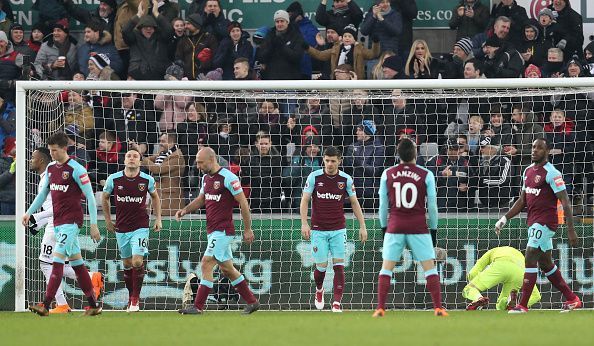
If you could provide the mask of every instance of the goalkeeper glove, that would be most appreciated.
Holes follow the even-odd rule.
[[[37,234],[39,232],[39,228],[37,224],[37,222],[34,216],[32,214],[29,219],[29,223],[27,227],[27,229],[33,236]]]

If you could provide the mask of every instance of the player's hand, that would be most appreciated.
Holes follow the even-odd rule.
[[[253,230],[249,229],[245,229],[244,232],[243,237],[244,241],[248,244],[251,244],[254,240],[255,237],[254,234]]]
[[[500,233],[503,228],[507,222],[507,220],[506,216],[502,216],[501,219],[496,222],[495,227],[495,233],[498,235],[500,235]]]
[[[573,228],[569,228],[567,234],[569,243],[571,247],[576,247],[578,244],[578,238],[576,233],[574,229]]]
[[[116,230],[114,223],[110,220],[105,220],[106,228],[109,232],[115,232]]]
[[[302,223],[301,230],[301,232],[303,239],[308,240],[310,239],[310,235],[311,229],[308,223]]]
[[[91,224],[90,227],[90,233],[91,237],[95,242],[99,242],[101,239],[101,237],[97,224]]]
[[[182,217],[187,213],[185,209],[181,209],[177,211],[175,215],[177,221],[181,221]]]
[[[366,242],[368,238],[368,234],[366,228],[367,227],[360,227],[359,234],[359,240],[363,243],[365,243]]]
[[[22,217],[22,225],[25,227],[27,227],[29,223],[29,220],[31,216],[32,215],[26,214]]]
[[[162,220],[160,219],[156,219],[154,224],[153,227],[153,231],[158,232],[162,229]]]

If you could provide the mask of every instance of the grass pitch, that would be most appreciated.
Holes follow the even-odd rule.
[[[106,312],[96,317],[81,317],[81,312],[43,318],[30,313],[0,312],[0,340],[2,345],[110,345],[318,345],[518,345],[526,346],[531,345],[594,345],[594,311],[576,311],[562,315],[557,311],[538,311],[534,310],[525,315],[511,315],[496,311],[451,312],[448,318],[433,317],[432,312],[387,311],[385,318],[373,319],[370,312],[351,311],[338,314],[327,312],[271,312],[261,311],[249,316],[243,316],[236,312],[209,312],[200,316],[181,316],[174,312],[141,312],[134,315],[123,312]]]

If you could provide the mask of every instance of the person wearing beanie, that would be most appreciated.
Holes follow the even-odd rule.
[[[264,64],[267,68],[261,71],[261,75],[263,79],[272,80],[296,80],[304,78],[301,72],[301,63],[304,52],[304,41],[303,37],[296,27],[290,24],[290,17],[287,11],[283,10],[277,10],[274,14],[273,18],[274,22],[274,27],[269,31],[261,45],[257,51],[256,58],[260,64]]]
[[[209,33],[214,36],[217,40],[217,42],[220,42],[229,35],[228,28],[230,21],[225,18],[221,9],[220,0],[206,0],[205,3],[204,11],[202,15],[204,22],[203,26],[203,30]]]
[[[442,64],[442,78],[451,79],[460,79],[464,78],[464,66],[465,62],[473,58],[472,48],[472,40],[468,37],[463,37],[454,44],[451,54],[445,54],[440,57]]]
[[[336,30],[340,30],[350,24],[358,28],[363,20],[363,12],[358,4],[353,0],[349,1],[341,0],[332,1],[332,5],[331,9],[327,10],[327,4],[328,0],[321,0],[316,11],[315,18],[316,22],[321,26],[327,28],[333,28]]]
[[[150,13],[144,8],[145,4],[140,2],[137,13],[124,27],[122,32],[124,40],[129,47],[130,58],[128,70],[128,76],[136,80],[162,80],[166,69],[170,65],[169,56],[169,50],[171,39],[174,35],[172,26],[167,18],[158,12],[158,8],[154,7]]]
[[[404,79],[405,77],[402,71],[402,58],[393,54],[392,56],[387,57],[384,61],[382,65],[382,70],[384,75],[384,79]]]
[[[523,39],[522,43],[517,47],[522,56],[526,66],[533,64],[537,66],[542,66],[546,58],[546,52],[542,45],[541,27],[536,19],[530,19],[524,26]]]
[[[546,52],[551,48],[558,48],[562,50],[566,53],[567,39],[567,33],[563,32],[563,28],[557,23],[556,18],[552,10],[548,8],[544,8],[539,13],[538,22],[542,31],[539,39],[541,47],[543,51],[543,61],[546,60]]]
[[[236,21],[232,21],[228,26],[228,35],[220,43],[213,59],[213,67],[222,68],[224,80],[230,80],[234,79],[234,63],[237,59],[242,58],[250,60],[249,67],[251,71],[254,54],[254,48],[249,40],[249,34],[242,30],[241,24]]]
[[[377,40],[380,44],[380,53],[390,50],[397,55],[402,55],[408,53],[399,51],[399,38],[402,33],[402,15],[396,10],[392,9],[390,0],[376,0],[374,5],[367,13],[359,29],[362,35],[366,36],[368,35],[373,39]]]
[[[183,62],[181,61],[176,61],[170,65],[166,70],[164,78],[166,80],[181,80],[184,76]]]
[[[17,23],[15,23],[10,26],[10,30],[8,33],[9,39],[12,44],[14,50],[19,53],[23,55],[27,55],[30,57],[31,61],[35,61],[36,51],[32,49],[24,39],[24,30],[23,26]]]
[[[112,35],[105,29],[105,25],[103,21],[91,20],[85,26],[83,40],[84,38],[84,43],[79,45],[77,49],[77,58],[80,71],[86,76],[88,75],[89,71],[87,67],[87,62],[93,54],[103,54],[107,56],[110,61],[109,65],[118,74],[123,77],[125,76],[124,65],[122,60],[112,41]]]
[[[113,69],[111,68],[110,63],[111,63],[110,59],[107,55],[102,53],[92,54],[89,58],[87,66],[89,72],[86,80],[118,80],[120,79]]]
[[[291,205],[295,210],[299,210],[300,203],[304,185],[309,174],[319,169],[323,169],[323,161],[321,141],[319,136],[315,135],[311,135],[306,137],[302,144],[300,151],[291,156],[291,161],[290,166],[284,167],[282,171],[283,185],[289,187],[287,192],[285,190],[286,197],[291,198]]]
[[[567,65],[566,72],[564,75],[566,77],[571,77],[569,78],[578,77],[583,77],[585,76],[584,71],[584,65],[580,59],[576,56],[573,56]]]
[[[13,48],[13,44],[8,38],[4,31],[0,31],[0,79],[5,80],[15,80],[20,78],[22,73],[21,69],[23,61],[23,56]],[[9,96],[3,96],[7,98]],[[2,100],[1,96],[0,100]]]
[[[377,134],[377,127],[373,120],[365,120],[357,127],[355,136],[356,140],[346,150],[343,156],[344,160],[344,170],[352,176],[354,181],[354,185],[357,186],[357,196],[363,199],[361,204],[365,208],[371,208],[376,207],[374,203],[375,198],[379,184],[379,178],[382,172],[385,156],[385,147]]]
[[[73,0],[64,0],[64,6],[68,14],[73,18],[85,25],[94,21],[104,23],[104,27],[103,30],[107,31],[113,38],[114,32],[114,27],[117,8],[118,6],[116,0],[100,0],[99,5],[94,9],[87,9],[75,4]]]
[[[298,27],[304,40],[308,45],[313,46],[317,45],[316,37],[319,32],[317,28],[305,14],[304,14],[302,6],[298,1],[295,1],[289,5],[286,10],[289,15],[291,24]],[[301,72],[303,76],[303,79],[311,79],[313,69],[312,66],[312,59],[308,53],[303,55],[301,63]]]
[[[315,59],[322,61],[330,61],[330,65],[332,71],[331,75],[334,80],[335,76],[334,71],[339,65],[347,64],[352,66],[358,79],[365,79],[365,66],[367,61],[378,57],[380,53],[380,45],[376,37],[370,50],[357,41],[358,35],[358,31],[351,23],[342,29],[342,42],[336,42],[332,48],[321,51],[309,46],[306,51]]]
[[[540,78],[542,77],[542,73],[539,67],[533,64],[529,64],[526,68],[524,72],[524,77],[527,78]]]
[[[560,32],[564,33],[563,37],[565,40],[564,45],[557,44],[557,48],[564,50],[566,59],[567,62],[573,55],[577,55],[581,60],[583,51],[582,50],[584,42],[584,29],[582,16],[571,7],[570,0],[554,0],[548,7],[556,16],[555,20],[560,27]]]
[[[509,202],[512,197],[511,184],[512,170],[511,163],[511,159],[505,155],[502,155],[502,147],[491,138],[493,137],[483,136],[479,142],[480,148],[480,162],[478,170],[478,185],[479,199],[483,207],[490,208],[498,208]]]
[[[519,52],[515,49],[499,39],[498,37],[494,36],[487,39],[484,46],[486,58],[484,62],[484,73],[487,78],[516,78],[520,77],[524,69],[524,62]]]
[[[175,59],[183,61],[184,69],[184,76],[190,80],[197,80],[200,74],[210,71],[213,67],[213,57],[218,48],[217,40],[213,34],[205,31],[204,26],[204,19],[202,15],[195,13],[190,15],[186,19],[186,26],[187,34],[178,41],[175,54]]]
[[[484,32],[489,22],[489,16],[490,12],[488,6],[482,3],[481,0],[461,0],[458,4],[452,11],[452,16],[449,22],[449,28],[456,31],[456,39],[457,41],[465,37],[471,37],[479,33]]]
[[[63,19],[54,24],[51,39],[43,43],[35,59],[34,66],[37,73],[43,79],[51,78],[57,80],[72,80],[73,71],[79,70],[77,56],[77,52],[76,41],[73,42],[69,34],[69,25],[67,20]]]

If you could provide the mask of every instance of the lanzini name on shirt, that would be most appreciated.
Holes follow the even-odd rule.
[[[396,174],[392,173],[392,178],[395,179],[401,177],[405,177],[410,178],[416,181],[422,180],[421,179],[421,177],[416,173],[412,171],[408,171],[404,170],[406,171],[397,171]]]

